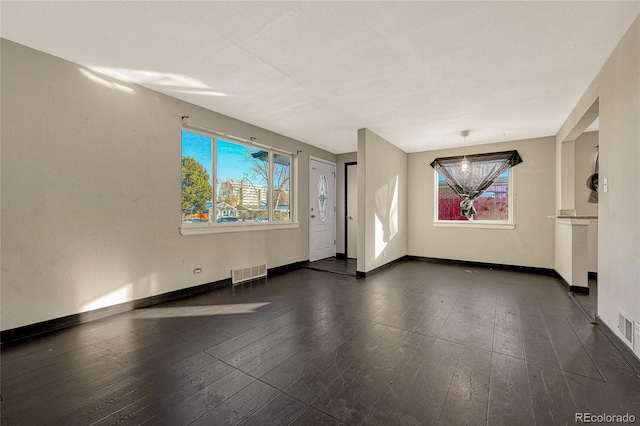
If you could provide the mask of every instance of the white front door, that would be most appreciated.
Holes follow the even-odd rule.
[[[335,256],[336,215],[335,208],[336,197],[335,193],[336,183],[336,168],[335,164],[327,161],[314,158],[310,158],[310,178],[309,223],[310,237],[309,260],[314,261]]]
[[[346,166],[346,175],[347,189],[346,200],[347,210],[346,208],[347,247],[346,254],[348,258],[357,258],[357,210],[357,191],[358,187],[357,182],[357,164],[355,164]]]

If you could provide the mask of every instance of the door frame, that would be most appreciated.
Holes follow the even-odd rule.
[[[308,234],[309,239],[308,244],[309,261],[312,249],[311,245],[312,241],[311,235],[312,231],[310,216],[310,209],[312,205],[316,200],[311,200],[312,193],[311,189],[312,161],[320,162],[333,167],[334,178],[329,187],[333,192],[333,234],[334,238],[333,249],[333,255],[335,258],[336,252],[336,231],[337,225],[336,221],[337,217],[337,210],[336,206],[337,202],[336,192],[337,172],[337,166],[335,162],[318,157],[309,155],[309,162],[308,179],[309,183],[308,188],[309,188],[307,212]]]
[[[344,167],[344,203],[344,219],[345,223],[344,228],[344,236],[345,258],[347,259],[349,258],[348,243],[348,200],[349,196],[348,185],[348,167],[353,166],[358,164],[356,160],[352,162],[345,162]],[[355,256],[351,257],[357,259],[357,252]],[[357,193],[354,195],[357,196]],[[357,229],[356,232],[357,235]]]

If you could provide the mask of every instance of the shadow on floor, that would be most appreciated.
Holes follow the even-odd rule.
[[[357,263],[356,259],[340,259],[333,257],[307,263],[302,267],[308,269],[345,275],[355,276]]]

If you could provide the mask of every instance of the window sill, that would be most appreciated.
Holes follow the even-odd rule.
[[[455,221],[447,222],[440,221],[438,222],[433,222],[433,227],[468,228],[491,229],[496,229],[511,230],[515,229],[515,224],[511,223],[498,223],[476,222]]]
[[[256,231],[275,230],[299,228],[299,223],[291,223],[278,223],[262,224],[258,223],[254,224],[232,224],[204,226],[181,226],[179,229],[181,235],[218,234],[222,233],[245,232]]]

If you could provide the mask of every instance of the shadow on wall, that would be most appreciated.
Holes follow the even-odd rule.
[[[375,220],[375,259],[377,259],[382,255],[384,255],[385,249],[398,232],[398,175],[390,180],[387,184],[381,187],[376,191],[375,200],[376,205]]]

